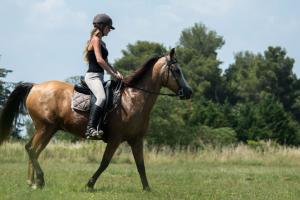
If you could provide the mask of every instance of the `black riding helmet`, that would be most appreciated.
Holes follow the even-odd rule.
[[[94,17],[93,21],[94,27],[95,25],[99,25],[104,24],[102,25],[107,25],[111,28],[109,29],[115,29],[112,25],[112,20],[107,14],[101,13],[103,14],[98,14]]]

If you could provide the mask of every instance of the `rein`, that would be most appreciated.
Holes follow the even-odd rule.
[[[167,96],[173,97],[180,96],[180,95],[172,93],[163,93],[150,91],[145,89],[133,86],[127,85],[126,86],[128,87],[140,90],[147,93],[152,94],[158,95]]]

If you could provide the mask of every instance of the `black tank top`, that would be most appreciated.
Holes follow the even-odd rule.
[[[94,50],[89,50],[87,53],[89,65],[88,71],[86,72],[103,73],[104,73],[104,69],[98,64],[95,54]],[[107,63],[108,51],[106,48],[104,43],[102,41],[101,44],[101,51],[102,57]]]

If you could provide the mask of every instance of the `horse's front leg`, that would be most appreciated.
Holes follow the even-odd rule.
[[[149,191],[150,191],[150,188],[147,179],[146,175],[144,162],[143,149],[143,138],[140,138],[134,141],[130,141],[129,143],[132,149],[132,152],[134,157],[138,172],[139,172],[140,177],[143,187],[144,190]]]
[[[118,140],[118,142],[114,141],[115,142],[109,142],[106,147],[101,163],[98,169],[97,170],[89,180],[86,186],[90,189],[92,190],[98,178],[105,169],[106,169],[110,162],[112,158],[112,157],[120,143]]]

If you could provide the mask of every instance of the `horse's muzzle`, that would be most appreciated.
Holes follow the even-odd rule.
[[[193,93],[193,90],[189,87],[184,87],[180,88],[177,92],[178,97],[179,96],[181,100],[190,99]]]

